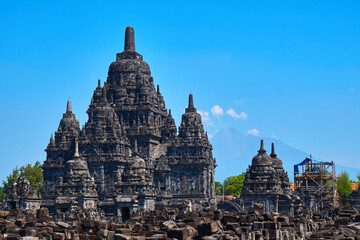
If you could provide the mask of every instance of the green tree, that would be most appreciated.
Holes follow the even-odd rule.
[[[5,196],[9,193],[12,187],[12,186],[17,180],[20,176],[20,172],[18,168],[19,167],[15,167],[12,172],[13,173],[9,174],[6,178],[6,181],[3,180],[3,185],[2,189]]]
[[[242,174],[235,176],[231,176],[226,179],[224,185],[225,183],[225,195],[232,195],[235,197],[240,197],[241,191],[244,184],[245,177],[245,173],[242,173]]]
[[[358,190],[360,190],[360,173],[358,176],[357,174],[357,179],[359,179],[355,182],[358,184]]]
[[[225,178],[224,184],[225,182],[225,188],[221,182],[215,182],[216,195],[220,196],[223,195],[223,188],[225,191],[224,195],[232,195],[236,197],[239,197],[243,186],[245,177],[245,173],[242,173],[242,174],[235,176],[231,176],[226,179]]]
[[[42,190],[43,182],[43,173],[40,162],[38,160],[34,165],[28,164],[19,168],[20,172],[20,176],[22,176],[28,179],[32,187],[40,191]]]
[[[220,182],[215,182],[215,188],[217,197],[218,196],[222,195],[223,188],[223,184]]]
[[[344,171],[343,170],[339,176],[338,175],[337,182],[337,191],[340,197],[341,203],[344,205],[348,204],[348,199],[351,193],[352,193],[352,189],[348,173]]]
[[[1,201],[6,198],[7,195],[4,191],[3,187],[0,187],[0,201]]]
[[[17,181],[19,177],[24,177],[28,179],[32,187],[39,190],[40,191],[42,190],[43,182],[43,173],[40,162],[38,160],[34,165],[28,164],[19,168],[17,167],[14,168],[11,174],[9,174],[6,178],[6,180],[3,180],[3,185],[0,189],[0,200],[4,200],[11,190],[13,184]]]

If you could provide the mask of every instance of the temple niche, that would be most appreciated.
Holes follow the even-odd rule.
[[[46,149],[47,158],[43,165],[44,175],[44,191],[42,205],[47,207],[52,214],[79,209],[93,211],[102,210],[107,217],[117,217],[125,221],[136,211],[147,211],[169,207],[182,207],[190,204],[196,210],[215,203],[215,186],[214,177],[216,164],[212,154],[212,148],[202,124],[200,115],[194,105],[193,95],[189,94],[189,102],[184,114],[178,131],[171,113],[167,108],[159,86],[155,87],[149,66],[135,50],[134,28],[128,27],[125,33],[125,42],[124,51],[116,54],[116,60],[110,64],[106,82],[102,86],[100,80],[94,91],[87,111],[88,120],[80,130],[79,123],[72,111],[72,102],[68,100],[66,112],[60,122],[59,127]]]

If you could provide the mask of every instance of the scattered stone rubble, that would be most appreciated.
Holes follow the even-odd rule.
[[[310,216],[308,211],[303,211],[301,217],[296,218],[284,216],[277,213],[264,213],[260,210],[256,210],[246,213],[236,213],[218,210],[210,208],[201,211],[193,212],[173,210],[166,210],[143,213],[138,213],[124,223],[113,220],[104,220],[100,217],[93,219],[86,218],[85,213],[72,213],[66,212],[51,217],[47,208],[38,209],[36,213],[25,213],[21,210],[0,211],[0,238],[32,240],[43,239],[85,239],[107,239],[111,240],[144,239],[202,239],[206,240],[217,239],[280,239],[360,239],[360,214],[355,208],[346,207],[344,208],[330,209],[326,212],[318,212]]]

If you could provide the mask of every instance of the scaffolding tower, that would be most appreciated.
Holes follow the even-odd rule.
[[[310,207],[311,210],[318,210],[322,209],[330,203],[335,207],[337,203],[337,193],[336,178],[335,165],[333,161],[330,162],[319,159],[312,158],[310,154],[310,158],[307,158],[298,164],[294,165],[294,185],[295,191],[299,192],[306,206]]]

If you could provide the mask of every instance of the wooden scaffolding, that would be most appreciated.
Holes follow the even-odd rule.
[[[309,197],[318,207],[322,208],[330,203],[334,206],[337,204],[337,195],[336,176],[335,165],[333,161],[330,162],[318,159],[312,158],[311,156],[300,163],[294,166],[294,182],[295,190],[305,194],[305,197]]]

